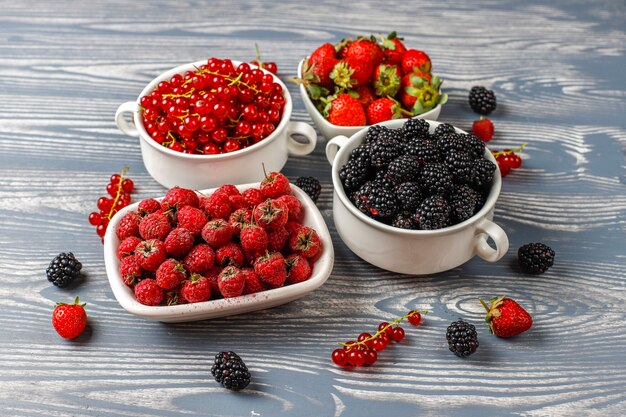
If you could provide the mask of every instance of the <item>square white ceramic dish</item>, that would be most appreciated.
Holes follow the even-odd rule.
[[[123,209],[114,216],[107,229],[104,244],[104,253],[106,270],[109,282],[114,295],[121,306],[129,312],[146,319],[167,322],[184,322],[202,320],[250,312],[277,306],[297,299],[309,293],[322,285],[328,278],[332,272],[334,261],[334,251],[331,238],[323,217],[315,204],[304,191],[292,184],[293,194],[299,198],[305,211],[303,224],[312,227],[317,231],[323,246],[323,251],[320,257],[314,265],[312,275],[307,281],[261,292],[232,298],[213,300],[204,302],[171,306],[145,306],[136,301],[132,290],[124,284],[119,272],[120,261],[117,256],[117,250],[119,242],[115,232],[121,218],[129,211],[137,210],[138,202]],[[259,186],[259,183],[236,185],[240,191]],[[215,189],[200,191],[207,195],[211,194]]]

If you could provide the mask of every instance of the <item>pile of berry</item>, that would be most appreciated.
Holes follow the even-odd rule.
[[[120,210],[130,204],[131,200],[130,195],[134,188],[134,184],[131,179],[125,177],[126,167],[118,174],[114,174],[110,177],[110,181],[106,187],[106,191],[110,197],[102,196],[97,201],[97,206],[100,212],[93,212],[89,214],[88,219],[89,223],[96,227],[96,233],[103,240],[106,231],[111,218]]]
[[[374,35],[368,38],[346,39],[336,45],[326,43],[317,48],[303,64],[302,79],[295,80],[305,86],[309,95],[322,115],[332,124],[344,126],[360,126],[382,122],[387,120],[422,114],[447,101],[447,95],[440,93],[441,79],[433,74],[431,60],[425,52],[414,49],[407,49],[397,34],[393,32],[386,37],[380,36],[380,42]]]
[[[206,301],[210,299],[236,297],[307,280],[311,276],[313,265],[322,252],[320,238],[315,230],[302,224],[304,209],[298,198],[292,195],[290,183],[284,175],[273,172],[266,175],[259,188],[251,188],[241,192],[233,185],[224,185],[209,196],[198,196],[194,191],[177,187],[170,189],[162,200],[148,199],[139,203],[137,212],[130,212],[121,219],[116,232],[119,239],[118,256],[121,260],[120,274],[125,283],[133,288],[136,300],[145,305],[180,304]]]
[[[144,128],[156,142],[173,150],[190,154],[203,154],[208,155],[232,152],[249,146],[262,140],[271,134],[280,122],[286,101],[282,86],[276,82],[273,75],[247,63],[241,63],[235,68],[231,60],[227,59],[210,58],[205,65],[199,66],[196,70],[172,76],[169,80],[160,82],[154,91],[140,99]]]
[[[484,143],[474,135],[456,133],[454,127],[446,123],[438,125],[433,133],[429,133],[430,124],[422,119],[410,119],[399,129],[390,129],[383,126],[369,127],[364,142],[352,151],[348,161],[339,171],[344,190],[354,205],[364,214],[376,220],[399,228],[419,230],[439,229],[465,221],[481,209],[490,190],[496,165],[484,158]]]

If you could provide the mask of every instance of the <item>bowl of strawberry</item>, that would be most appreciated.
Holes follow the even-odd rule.
[[[316,131],[306,123],[291,121],[292,101],[287,88],[277,76],[254,65],[227,59],[211,58],[205,61],[186,64],[164,72],[147,85],[135,101],[123,103],[117,110],[115,118],[118,127],[126,134],[139,138],[143,161],[147,170],[156,181],[169,188],[176,185],[196,189],[216,187],[225,183],[250,183],[258,179],[258,173],[249,169],[250,165],[259,165],[262,161],[269,171],[279,171],[285,164],[289,155],[306,155],[314,149],[316,141]],[[296,134],[305,138],[306,142],[296,141],[291,136]],[[130,113],[132,124],[125,119]]]
[[[300,92],[306,108],[315,124],[327,139],[340,135],[351,136],[363,127],[394,119],[414,117],[436,120],[440,113],[442,105],[447,102],[447,95],[441,92],[442,79],[432,73],[432,64],[429,56],[421,50],[407,48],[394,31],[387,36],[348,38],[335,45],[328,43],[321,45],[309,56],[301,61],[298,68],[298,76],[295,80],[300,86]]]
[[[272,171],[259,183],[240,185],[227,185],[199,192],[178,187],[171,188],[162,199],[147,199],[120,210],[112,219],[105,235],[105,264],[110,285],[114,295],[122,307],[131,313],[147,319],[168,322],[181,322],[207,319],[269,308],[300,298],[323,284],[332,272],[334,253],[331,238],[320,212],[305,192],[290,183],[284,175]]]

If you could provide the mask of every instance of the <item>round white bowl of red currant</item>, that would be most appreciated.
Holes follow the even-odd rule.
[[[268,171],[280,171],[290,155],[306,155],[314,150],[317,137],[314,129],[306,123],[290,121],[292,109],[292,100],[286,87],[278,77],[253,65],[227,59],[210,58],[209,60],[186,64],[162,73],[146,86],[136,100],[119,105],[115,118],[117,126],[127,135],[139,138],[144,164],[153,178],[166,187],[180,186],[195,189],[211,188],[226,183],[247,183],[259,178],[259,172],[249,167],[264,164]],[[307,142],[296,141],[291,135],[303,136]],[[132,117],[132,123],[125,118],[129,113]]]

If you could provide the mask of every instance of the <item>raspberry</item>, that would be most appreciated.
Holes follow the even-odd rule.
[[[306,258],[311,258],[317,255],[321,248],[321,243],[318,235],[315,230],[306,226],[304,226],[291,234],[288,244],[290,250]]]
[[[165,211],[172,209],[175,211],[179,210],[185,206],[199,207],[199,199],[196,193],[192,190],[186,189],[176,186],[168,191],[162,201],[161,204],[162,209]]]
[[[178,286],[186,277],[185,270],[181,263],[173,259],[168,259],[159,266],[156,272],[156,282],[158,286],[165,290],[171,290]]]
[[[228,266],[222,270],[218,278],[218,284],[220,291],[224,298],[230,298],[242,295],[245,284],[245,276],[239,268],[232,266]]]
[[[303,214],[303,207],[301,203],[298,198],[292,195],[284,195],[274,200],[281,203],[288,208],[288,221],[301,221]]]
[[[247,224],[252,222],[252,210],[248,209],[240,209],[231,214],[229,219],[229,223],[232,229],[234,235],[238,236],[240,233],[242,228]]]
[[[451,210],[447,200],[443,197],[439,195],[434,195],[424,200],[418,208],[416,218],[419,223],[420,229],[425,230],[431,230],[445,228],[449,223]]]
[[[211,296],[211,285],[208,279],[202,275],[192,274],[189,280],[184,281],[181,288],[181,294],[184,299],[190,303],[208,301]]]
[[[130,236],[123,240],[118,247],[118,258],[121,259],[133,255],[134,251],[137,246],[141,241],[141,239],[135,236]]]
[[[215,191],[216,193],[220,192],[225,194],[229,196],[234,196],[241,195],[241,194],[235,185],[231,184],[226,184],[221,186]]]
[[[243,266],[243,253],[241,248],[238,244],[234,243],[230,243],[223,246],[216,250],[216,264],[224,267],[233,265],[239,267]]]
[[[150,199],[146,199],[141,201],[138,206],[138,213],[141,217],[145,217],[146,215],[151,214],[161,209],[161,203],[151,197]]]
[[[166,293],[165,296],[165,304],[168,306],[172,306],[177,305],[186,304],[187,302],[181,294],[181,287],[179,287],[175,289]]]
[[[253,188],[245,190],[242,194],[243,199],[247,206],[247,207],[252,208],[261,203],[266,199],[263,193],[259,189]]]
[[[143,241],[137,245],[134,256],[139,266],[145,270],[150,271],[156,271],[161,263],[166,259],[167,254],[164,243],[155,239]]]
[[[281,227],[285,225],[289,217],[288,209],[285,205],[277,200],[269,200],[269,199],[254,208],[253,213],[253,217],[256,223],[260,226],[267,229],[273,229]]]
[[[143,218],[139,224],[139,233],[144,240],[156,239],[163,241],[171,231],[171,227],[167,216],[162,213],[155,212]]]
[[[201,233],[202,237],[212,248],[216,249],[229,243],[233,235],[233,231],[229,223],[223,219],[215,219],[206,223]]]
[[[268,233],[260,226],[249,224],[242,229],[240,236],[241,245],[245,251],[247,251],[254,258],[259,257],[268,250]]]
[[[229,200],[233,211],[239,209],[243,208],[247,208],[247,204],[244,199],[242,195],[238,194],[236,195],[229,195]]]
[[[129,256],[123,259],[122,259],[119,270],[121,277],[123,281],[126,285],[131,286],[135,284],[142,274],[142,270],[134,256]]]
[[[222,268],[218,266],[215,266],[206,273],[204,275],[208,280],[210,284],[211,288],[211,294],[213,298],[221,298],[221,293],[219,289],[218,283],[218,279],[221,272]]]
[[[123,216],[118,225],[116,232],[116,234],[119,240],[122,241],[129,237],[134,236],[139,236],[141,218],[136,212],[130,212]]]
[[[266,198],[277,198],[283,195],[287,194],[291,194],[291,187],[289,181],[286,176],[280,173],[276,172],[271,172],[266,174],[260,185],[260,190]]]
[[[276,229],[270,230],[267,232],[268,238],[268,249],[271,251],[282,251],[288,239],[291,234],[285,227],[281,227]]]
[[[297,254],[293,254],[288,256],[285,260],[286,267],[287,271],[287,282],[292,283],[297,283],[302,282],[309,279],[312,273],[311,267],[308,261],[303,257]]]
[[[297,222],[290,221],[285,224],[285,228],[289,234],[290,236],[294,231],[298,230],[304,226],[302,224]]]
[[[220,218],[227,219],[233,211],[228,195],[221,193],[214,193],[206,199],[203,199],[203,206],[204,210],[209,217],[214,218]]]
[[[216,256],[212,248],[206,244],[199,244],[194,247],[191,250],[184,258],[183,263],[185,269],[191,273],[202,274],[208,271],[214,265]]]
[[[188,230],[195,237],[199,236],[204,226],[208,220],[206,216],[200,209],[190,206],[186,206],[178,210],[177,217],[178,223],[178,227],[182,227]]]
[[[175,258],[179,259],[187,255],[194,245],[194,239],[192,234],[186,228],[179,227],[174,229],[169,233],[164,242],[167,254]]]
[[[161,288],[159,287],[154,279],[145,279],[140,282],[134,287],[134,293],[136,300],[140,303],[144,305],[153,306],[159,305],[163,300],[164,294]]]
[[[258,275],[262,281],[270,285],[275,288],[283,285],[286,279],[287,274],[284,256],[279,252],[267,252],[264,256],[258,258],[254,264],[254,270]]]
[[[243,268],[242,271],[245,281],[244,289],[242,294],[253,294],[264,290],[265,288],[260,278],[256,272],[251,268]]]

